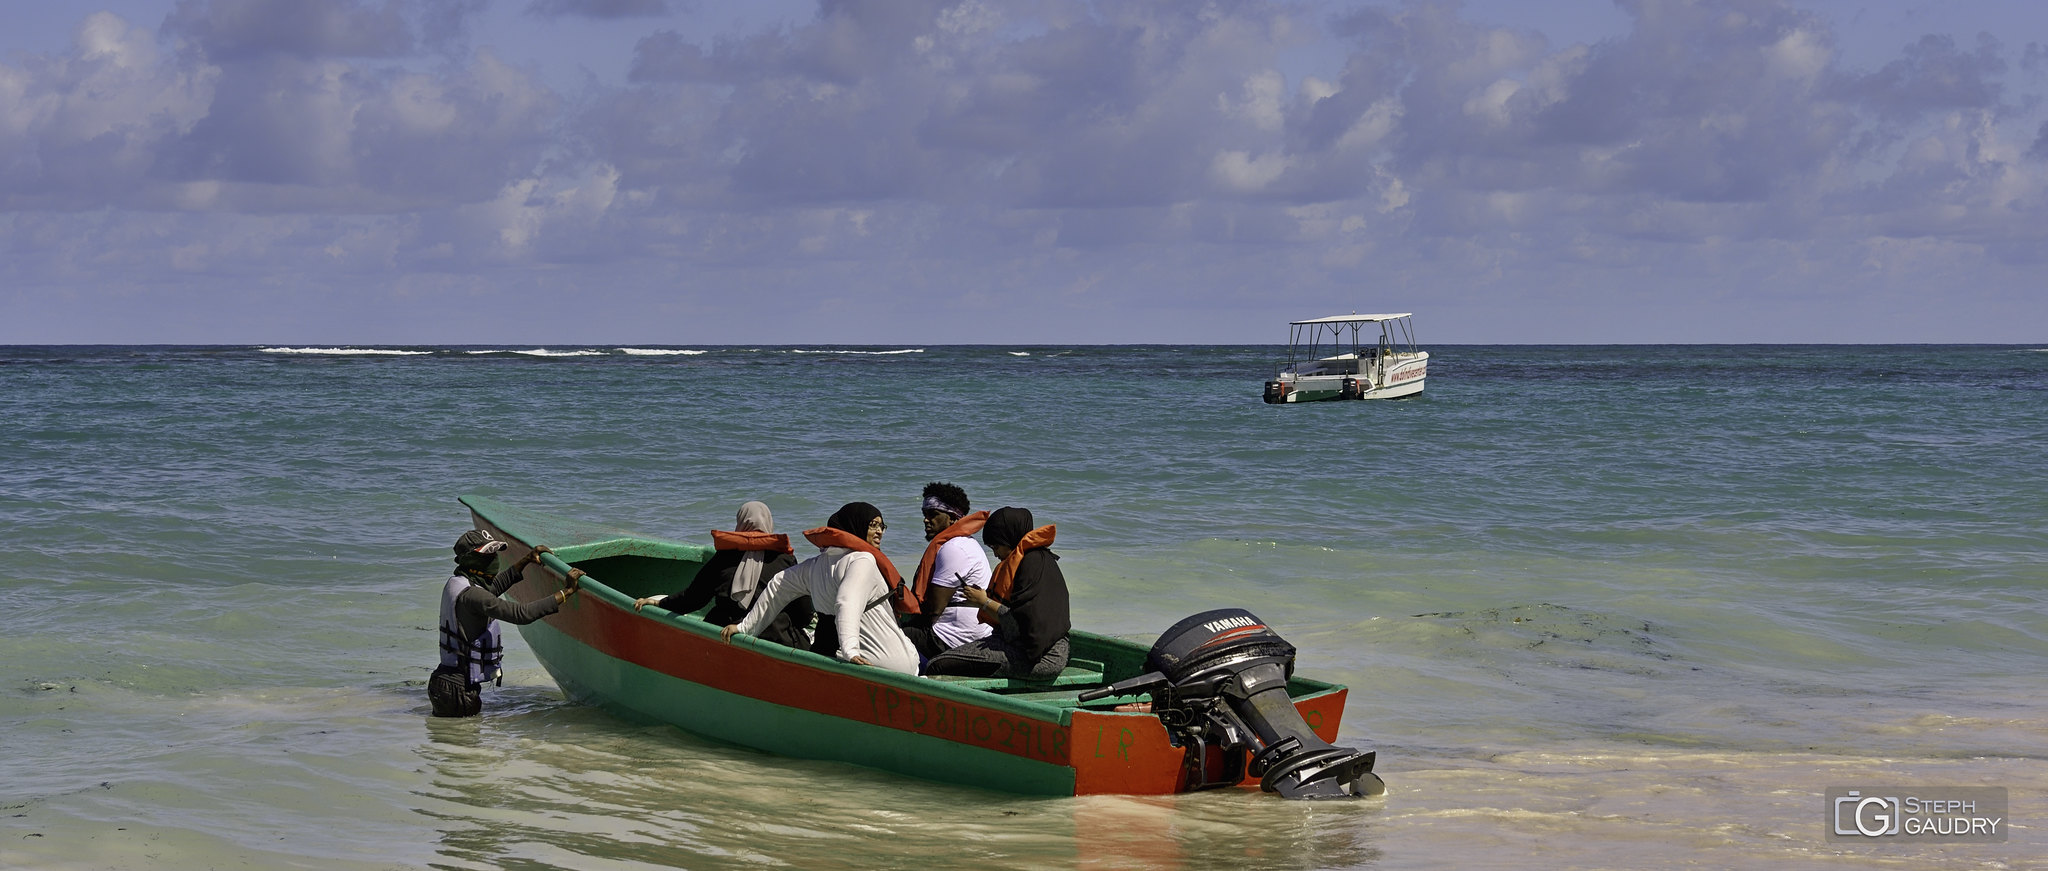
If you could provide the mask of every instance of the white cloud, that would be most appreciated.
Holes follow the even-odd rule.
[[[1275,70],[1262,70],[1247,78],[1243,84],[1241,99],[1233,100],[1226,94],[1218,94],[1218,106],[1224,112],[1245,120],[1261,131],[1278,132],[1284,123],[1284,103],[1287,96],[1284,78]]]
[[[1775,75],[1805,83],[1815,83],[1833,60],[1833,51],[1824,38],[1809,30],[1801,28],[1793,30],[1768,48],[1765,53],[1771,72]]]
[[[1287,157],[1278,153],[1271,153],[1253,157],[1243,151],[1226,151],[1216,155],[1212,164],[1212,172],[1218,183],[1229,190],[1246,193],[1257,192],[1265,188],[1278,178],[1287,168],[1289,161]]]

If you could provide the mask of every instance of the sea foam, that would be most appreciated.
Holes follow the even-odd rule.
[[[430,355],[432,351],[390,349],[330,347],[326,348],[304,347],[267,347],[259,350],[265,353],[312,355],[355,356],[403,356]]]

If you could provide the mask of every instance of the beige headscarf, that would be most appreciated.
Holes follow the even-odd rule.
[[[767,554],[761,551],[746,551],[736,568],[730,586],[729,594],[735,601],[750,605],[761,579],[761,575]],[[737,513],[735,531],[773,533],[774,525],[771,512],[763,502],[750,501],[742,504]]]

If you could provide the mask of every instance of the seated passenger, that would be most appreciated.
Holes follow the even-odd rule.
[[[877,548],[886,526],[879,510],[864,501],[846,504],[831,516],[826,526],[806,531],[804,536],[822,552],[771,577],[741,622],[723,628],[722,637],[729,643],[734,633],[758,634],[772,617],[797,598],[808,595],[820,616],[832,616],[837,645],[832,655],[839,660],[914,675],[919,662],[915,649],[898,626],[891,603],[893,591],[902,584],[899,573]]]
[[[716,551],[701,567],[685,591],[664,597],[647,597],[636,600],[635,611],[652,604],[678,614],[690,614],[709,603],[713,605],[703,619],[713,625],[722,626],[742,620],[768,578],[796,563],[787,536],[774,534],[772,514],[764,503],[750,500],[739,508],[734,531],[713,530],[711,534]],[[779,644],[802,649],[810,645],[805,630],[811,622],[812,609],[808,598],[799,598],[778,614],[758,635]]]
[[[898,600],[898,610],[911,615],[903,620],[905,633],[925,660],[953,647],[987,637],[993,628],[977,619],[978,609],[958,596],[963,585],[986,590],[991,573],[984,551],[972,536],[981,530],[989,515],[985,512],[968,514],[969,502],[963,490],[954,484],[935,482],[924,487],[922,509],[927,546],[911,583],[905,586]]]
[[[1029,510],[1005,506],[990,515],[982,536],[999,561],[986,592],[970,586],[961,588],[962,596],[979,609],[979,620],[996,626],[992,636],[942,652],[926,664],[927,675],[948,675],[1014,677],[1044,680],[1059,676],[1068,663],[1070,652],[1068,633],[1070,626],[1069,593],[1055,554],[1047,548],[1054,542],[1055,526],[1033,527]]]

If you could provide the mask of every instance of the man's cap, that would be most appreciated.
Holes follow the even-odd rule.
[[[489,532],[481,529],[472,529],[462,534],[452,548],[456,556],[464,556],[474,553],[477,548],[496,540]]]

